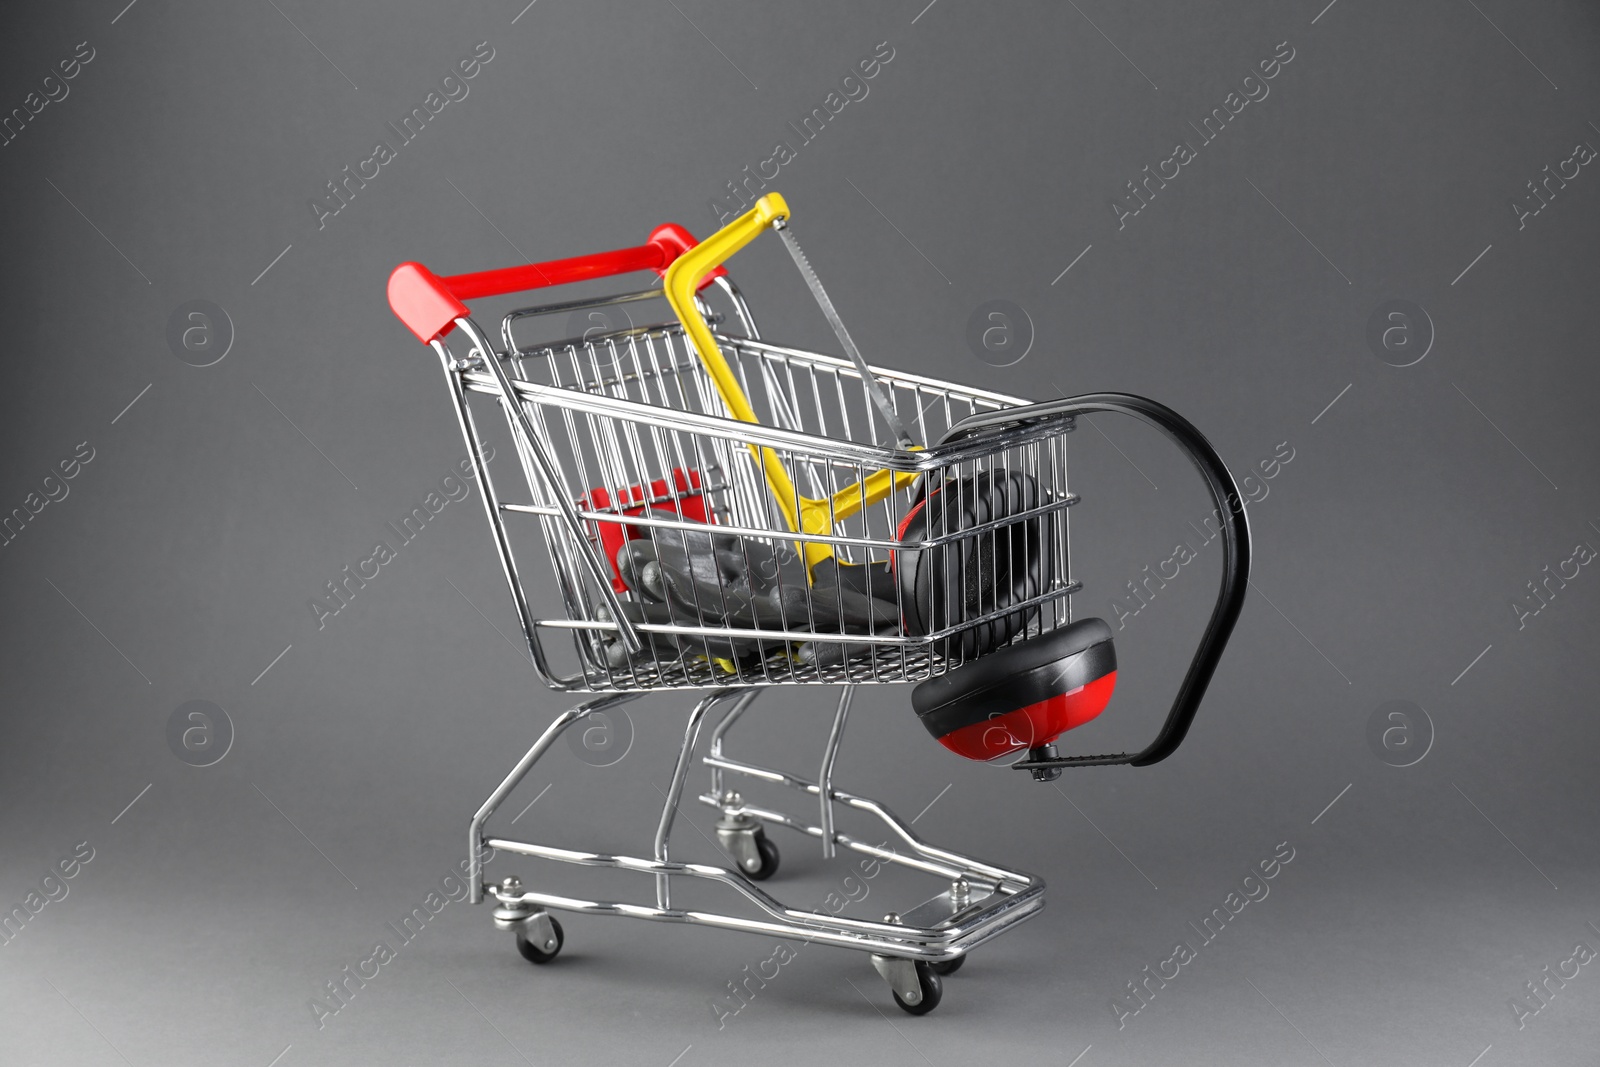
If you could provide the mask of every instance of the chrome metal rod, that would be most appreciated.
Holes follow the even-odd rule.
[[[705,715],[718,703],[743,691],[735,689],[715,692],[699,700],[689,714],[682,743],[678,755],[655,837],[654,854],[658,862],[665,863],[669,861],[669,840],[678,805],[680,803],[689,764]],[[663,873],[656,877],[656,893],[658,906],[665,909],[670,906],[669,876]]]
[[[709,751],[712,756],[721,756],[724,737],[732,726],[746,711],[760,693],[760,688],[752,688],[743,694],[728,710],[712,731]],[[723,774],[720,768],[713,766],[711,773],[711,793],[720,799],[723,793]]]
[[[478,483],[479,492],[494,538],[495,549],[508,585],[535,671],[549,685],[556,681],[555,674],[545,661],[537,635],[534,615],[526,597],[511,545],[496,506],[498,498],[492,475],[482,453],[482,448],[460,378],[455,370],[455,359],[444,342],[435,339],[433,346],[442,361],[459,427],[467,447]]]
[[[1029,876],[990,864],[968,858],[928,844],[880,802],[835,788],[832,793],[836,802],[876,816],[894,831],[899,838],[921,855],[958,866],[966,865],[1003,884],[1012,880],[1026,880]],[[817,784],[784,772],[753,766],[724,758],[708,756],[703,761],[709,765],[790,787],[802,792],[816,794],[821,790]]]
[[[744,444],[757,444],[799,452],[821,460],[872,464],[877,468],[916,473],[944,468],[1068,432],[1072,420],[1068,417],[1013,427],[972,447],[958,442],[912,452],[835,437],[826,437],[760,424],[743,422],[686,410],[673,410],[670,415],[673,430]],[[622,398],[518,380],[514,387],[516,396],[533,404],[579,411],[584,414],[659,425],[665,416],[661,407]],[[493,395],[503,395],[493,374],[463,373],[464,386]]]
[[[823,858],[830,859],[835,856],[833,807],[831,783],[833,769],[854,692],[854,686],[846,685],[841,688],[839,700],[826,745],[819,773],[820,825]]]
[[[715,283],[728,297],[734,308],[742,329],[749,340],[755,341],[760,339],[759,331],[741,290],[733,283],[731,276],[726,274],[716,279]]]
[[[522,406],[516,388],[502,367],[488,339],[470,318],[460,317],[454,321],[475,345],[485,367],[497,385],[507,412],[523,435],[557,506],[575,552],[582,557],[584,564],[618,627],[619,635],[630,653],[643,649],[643,642],[621,605],[621,601],[611,583],[611,575],[590,546],[583,521],[579,518],[573,496],[545,441]]]
[[[786,907],[735,870],[703,864],[665,862],[627,856],[562,849],[509,839],[491,838],[486,843],[497,850],[581,866],[600,867],[655,873],[657,877],[692,877],[732,886],[764,912],[791,928],[806,932],[830,928],[889,939],[901,943],[948,944],[973,936],[998,916],[1021,911],[1030,912],[1042,904],[1043,882],[1035,878],[1016,893],[1000,894],[993,900],[952,916],[946,923],[928,928],[849,918],[828,913]],[[574,901],[557,906],[570,907],[571,903],[597,905],[601,902]],[[522,899],[541,898],[540,894],[522,893]],[[641,910],[637,905],[603,905]],[[656,906],[662,911],[670,910],[668,906]],[[571,910],[588,910],[581,906]]]
[[[563,712],[554,719],[501,783],[483,803],[473,817],[470,826],[469,885],[471,903],[479,903],[483,900],[482,869],[482,826],[566,728],[593,712],[621,704],[635,698],[636,694],[613,694],[580,704]]]
[[[920,943],[905,936],[918,930],[912,927],[892,927],[899,936],[886,937],[822,928],[805,927],[778,921],[766,921],[708,912],[655,908],[623,902],[595,901],[527,891],[518,898],[527,905],[597,915],[611,915],[669,923],[682,923],[755,933],[808,943],[813,942],[910,959],[936,962],[957,958],[1038,912],[1042,900],[1023,910],[1015,910],[990,918],[987,923],[958,940]]]
[[[1011,891],[996,880],[988,880],[970,867],[953,865],[930,860],[858,839],[849,834],[836,830],[831,834],[836,845],[883,861],[897,864],[952,881],[959,877],[966,877],[975,884],[988,885],[996,891]],[[822,829],[785,813],[758,805],[744,803],[731,808],[733,812],[751,817],[765,824],[781,825],[807,836],[822,838]],[[707,793],[698,799],[710,805],[712,798]]]

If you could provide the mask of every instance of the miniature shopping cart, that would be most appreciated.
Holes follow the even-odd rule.
[[[443,278],[412,262],[395,269],[387,290],[394,313],[439,355],[534,671],[550,689],[594,695],[557,716],[470,820],[471,900],[495,899],[494,919],[532,963],[551,961],[564,943],[555,910],[721,927],[866,951],[904,1010],[923,1015],[940,1001],[941,982],[973,949],[1037,913],[1044,901],[1040,878],[927,844],[880,802],[835,787],[831,775],[857,684],[899,682],[933,684],[1087,625],[1072,618],[1069,517],[1066,441],[1079,415],[1118,412],[1159,428],[1191,458],[1211,490],[1224,537],[1222,591],[1159,736],[1140,752],[1062,756],[1048,740],[987,729],[977,756],[1004,753],[1035,780],[1052,780],[1066,767],[1159,762],[1181,743],[1242,606],[1250,533],[1232,476],[1204,438],[1172,410],[1137,396],[1101,393],[1041,404],[866,364],[795,242],[785,201],[773,193],[702,244],[677,225],[660,226],[643,246],[597,255]],[[487,821],[566,729],[660,690],[707,690],[690,711],[649,857],[615,855],[515,840],[486,832]],[[944,891],[908,911],[869,920],[786,906],[760,888],[780,863],[766,826],[781,826],[818,840],[825,858],[844,850],[935,876]],[[764,342],[724,262],[767,229],[780,233],[846,352],[840,358]],[[815,780],[741,761],[726,753],[727,735],[765,686],[835,684],[839,696]],[[528,889],[515,877],[485,885],[481,862],[488,850],[653,876],[654,898],[639,902],[588,900]],[[711,784],[700,800],[720,812],[715,834],[731,865],[674,860],[668,842],[703,723],[718,710],[704,762]],[[477,325],[462,302],[646,270],[661,276],[661,288],[511,310],[496,341]],[[671,891],[688,878],[718,884],[745,898],[746,915],[675,908]],[[810,797],[809,815],[752,804],[732,786],[750,780]],[[490,466],[484,427],[499,412],[514,444],[515,471]],[[840,809],[880,819],[887,838],[855,836],[834,826]],[[560,341],[529,339],[551,317],[572,325]],[[652,323],[646,309],[664,298],[674,313]]]

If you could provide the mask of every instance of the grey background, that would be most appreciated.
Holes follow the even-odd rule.
[[[1,553],[0,903],[11,909],[81,840],[95,856],[0,953],[0,1060],[7,1064],[748,1063],[958,1063],[999,1054],[1047,1063],[1591,1064],[1600,978],[1589,965],[1520,1030],[1508,1002],[1581,941],[1597,947],[1595,577],[1587,567],[1520,630],[1511,601],[1597,532],[1593,257],[1600,221],[1591,166],[1521,230],[1507,202],[1581,140],[1597,144],[1597,19],[1589,4],[1476,0],[1080,4],[616,2],[310,3],[304,1],[8,4],[0,33],[0,107],[10,110],[84,39],[96,57],[0,156],[8,349],[0,507],[9,513],[83,440],[96,457]],[[861,692],[837,779],[910,815],[933,840],[1040,872],[1052,885],[1044,915],[976,955],[928,1018],[903,1017],[862,957],[810,947],[720,1031],[708,1004],[774,947],[766,938],[572,917],[559,963],[531,969],[480,910],[452,903],[321,1030],[306,1004],[463,858],[466,817],[559,706],[497,633],[513,622],[477,504],[452,505],[322,631],[306,603],[462,458],[435,361],[387,311],[383,282],[402,259],[455,272],[631,245],[664,219],[710,232],[712,198],[883,40],[895,58],[774,183],[859,344],[876,361],[1038,398],[1107,388],[1151,395],[1183,410],[1241,473],[1288,441],[1295,454],[1252,508],[1256,588],[1188,743],[1158,768],[1073,771],[1055,789],[952,758],[921,733],[901,687]],[[1112,617],[1110,600],[1209,511],[1190,470],[1151,434],[1104,418],[1075,436],[1079,609]],[[550,786],[513,830],[584,847],[644,849],[681,724],[682,696],[632,704],[633,749],[608,769],[555,758],[510,801],[514,812]],[[1103,721],[1065,738],[1078,751],[1143,739],[1159,720],[1209,607],[1217,565],[1210,550],[1119,632],[1121,687]],[[416,140],[321,231],[306,204],[482,40],[496,57]],[[1193,164],[1120,232],[1108,203],[1284,41],[1296,57]],[[1110,1002],[1283,841],[1296,858],[1193,964],[1119,1030]],[[829,336],[779,250],[755,246],[735,264],[769,337],[831,351]],[[763,699],[741,748],[809,768],[826,732],[829,694],[808,688]],[[1027,359],[994,369],[965,348],[968,314],[991,298],[1020,304],[1037,332]],[[1438,336],[1422,363],[1395,369],[1366,346],[1368,315],[1392,298],[1426,307]],[[221,363],[195,369],[167,349],[168,315],[193,298],[225,307],[238,335]],[[1392,699],[1425,707],[1437,734],[1420,764],[1395,769],[1367,745],[1368,717]],[[237,735],[222,761],[197,769],[168,750],[167,718],[191,699],[223,707]],[[842,875],[782,833],[786,869],[774,889],[814,906]],[[579,891],[601,883],[500,858],[489,869]],[[888,876],[873,883],[867,914],[923,899]],[[717,858],[687,826],[677,838],[687,858]]]

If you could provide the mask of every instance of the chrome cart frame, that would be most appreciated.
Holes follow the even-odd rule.
[[[1188,673],[1155,743],[1136,753],[1059,757],[1051,745],[1032,747],[1018,766],[1045,781],[1071,766],[1158,762],[1182,741],[1240,609],[1248,571],[1249,531],[1232,475],[1201,435],[1168,408],[1140,398],[1106,393],[1042,405],[866,364],[787,230],[787,208],[773,195],[700,246],[679,227],[660,227],[644,247],[445,279],[406,263],[390,277],[390,302],[401,319],[438,353],[533,670],[550,689],[596,695],[557,715],[470,820],[471,900],[495,900],[494,920],[536,964],[555,958],[565,935],[552,910],[718,927],[866,951],[903,1010],[922,1015],[939,1004],[941,982],[972,950],[1037,913],[1044,903],[1040,878],[930,845],[879,801],[835,787],[832,776],[856,685],[929,680],[983,653],[972,637],[987,626],[1024,640],[1072,623],[1069,512],[1079,499],[1067,486],[1065,441],[1080,414],[1112,410],[1158,427],[1191,457],[1216,501],[1225,544],[1222,592]],[[709,690],[691,708],[648,856],[607,854],[496,836],[487,822],[566,730],[656,690]],[[786,906],[759,886],[779,865],[765,826],[782,826],[818,841],[825,859],[845,851],[930,874],[943,890],[903,912],[869,920]],[[767,344],[722,262],[766,227],[781,232],[849,359]],[[1023,599],[982,601],[969,617],[936,620],[918,633],[905,626],[907,595],[892,579],[895,555],[975,549],[960,580],[979,582],[1022,527],[1038,557],[1039,577]],[[727,737],[766,686],[827,683],[841,687],[815,779],[744,762],[726,753]],[[481,862],[487,849],[559,863],[652,875],[654,896],[642,902],[585,899],[526,888],[517,876],[485,884]],[[1018,514],[911,537],[905,524],[931,492],[948,492],[958,505],[973,480],[1021,471],[1036,489]],[[505,314],[496,346],[461,301],[641,270],[663,274],[666,287],[516,309]],[[704,723],[719,710],[701,763],[710,769],[710,788],[697,799],[719,812],[715,836],[733,862],[724,866],[674,860],[670,840]],[[744,898],[746,915],[674,907],[674,880],[717,882]],[[516,474],[494,471],[473,397],[498,409],[515,448]],[[534,320],[599,313],[624,317],[560,341],[531,343],[521,336]],[[814,807],[805,815],[750,803],[732,784],[734,777],[796,791]],[[713,559],[721,570],[707,583],[651,596],[675,551],[692,571]],[[552,570],[520,568],[511,519],[535,527]],[[835,827],[839,810],[877,818],[890,835],[879,845]],[[634,326],[629,310],[666,295],[677,318]],[[849,572],[868,600],[855,600],[817,576]],[[562,615],[539,618],[531,603],[560,597]],[[458,355],[445,338],[458,329],[468,346]]]
[[[485,834],[487,820],[564,731],[591,715],[635,699],[637,694],[618,694],[577,705],[557,717],[475,814],[470,827],[473,901],[494,896],[496,927],[516,933],[520,945],[536,944],[552,955],[561,937],[548,909],[720,927],[866,951],[903,1006],[920,1006],[926,991],[914,965],[916,961],[940,965],[937,974],[953,971],[967,952],[1034,914],[1043,904],[1044,882],[1035,876],[931,846],[880,802],[832,786],[831,771],[849,710],[853,687],[843,686],[817,781],[731,759],[724,752],[725,735],[759,695],[759,687],[719,690],[699,700],[690,712],[649,858],[578,851]],[[882,862],[899,864],[944,879],[948,888],[906,912],[872,922],[786,906],[758,887],[749,875],[764,863],[758,845],[763,824],[782,825],[822,841],[825,857],[841,847]],[[480,856],[487,849],[578,865],[629,870],[655,875],[654,905],[588,900],[523,889],[518,877],[483,885]],[[669,843],[696,743],[707,714],[720,705],[726,706],[702,762],[712,769],[710,790],[698,799],[721,811],[717,836],[736,862],[730,867],[673,861]],[[762,914],[762,919],[672,907],[671,883],[674,878],[694,878],[720,883],[736,890]],[[820,800],[820,818],[815,822],[745,802],[738,792],[725,787],[725,774],[738,774],[785,786]],[[899,841],[896,847],[876,845],[832,828],[835,804],[876,816]]]

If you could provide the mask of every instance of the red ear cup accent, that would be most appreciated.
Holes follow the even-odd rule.
[[[901,521],[896,531],[896,539],[900,541],[904,540],[908,528],[917,515],[922,512],[928,501],[928,495],[924,495],[907,513]],[[936,487],[930,495],[936,495],[942,490]],[[896,554],[891,550],[891,567]]]
[[[969,759],[985,761],[1052,742],[1063,733],[1096,718],[1107,705],[1115,689],[1116,675],[1114,671],[1078,688],[1018,709],[1001,713],[938,737],[939,743],[952,752]]]
[[[1049,743],[1064,732],[1096,718],[1106,706],[1115,687],[1117,665],[1111,631],[1105,621],[1091,617],[998,650],[919,684],[912,692],[913,705],[926,729],[949,750],[970,759],[986,760]]]

